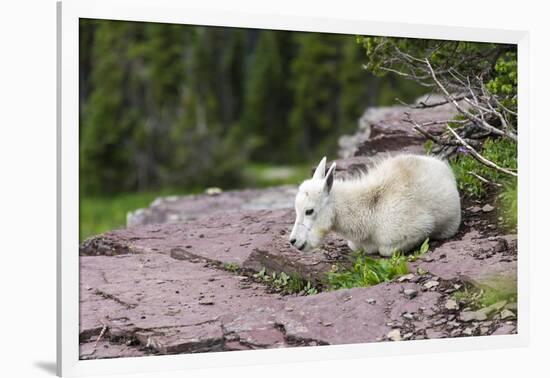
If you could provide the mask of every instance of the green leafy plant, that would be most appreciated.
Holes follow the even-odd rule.
[[[275,288],[283,290],[288,284],[289,278],[290,278],[285,272],[281,272],[278,276],[274,271],[272,274],[273,279],[272,281]]]
[[[460,190],[469,196],[475,198],[479,198],[486,194],[487,186],[479,178],[475,177],[474,173],[496,184],[503,185],[509,185],[511,177],[480,163],[468,153],[464,152],[451,160],[451,165],[455,174]],[[503,167],[513,170],[517,170],[517,147],[516,143],[508,139],[502,138],[497,139],[487,139],[482,146],[481,152],[486,158]]]
[[[506,226],[511,229],[515,229],[517,227],[518,213],[518,197],[517,180],[513,180],[511,183],[507,184],[499,196],[499,200],[501,212],[503,218]]]
[[[354,253],[352,258],[354,259],[352,267],[348,269],[342,269],[336,266],[328,274],[329,287],[333,290],[345,288],[373,286],[391,280],[397,277],[409,273],[407,262],[414,262],[429,251],[429,238],[426,238],[419,248],[411,254],[405,255],[397,251],[393,254],[391,258],[373,258],[365,255],[360,251]]]
[[[407,257],[399,253],[395,253],[391,258],[381,258],[377,259],[358,253],[351,268],[346,270],[341,270],[337,268],[333,271],[328,273],[329,287],[334,290],[336,289],[371,286],[384,282],[389,281],[398,276],[408,273]]]
[[[310,283],[312,282],[307,281],[307,283],[305,287],[303,287],[303,292],[304,290],[305,295],[310,295],[317,294],[318,292],[318,290]]]
[[[135,193],[120,193],[116,195],[108,196],[80,196],[80,232],[79,237],[81,241],[91,236],[99,234],[110,230],[124,228],[126,224],[126,217],[128,212],[141,208],[149,206],[152,201],[156,198],[172,195],[176,193],[183,194],[181,190],[167,188],[165,189],[156,191]],[[199,191],[195,190],[188,193],[195,193]]]
[[[513,280],[509,280],[501,278],[495,278],[482,283],[481,283],[476,286],[469,286],[457,292],[453,293],[453,297],[458,301],[463,303],[474,310],[480,308],[487,307],[498,302],[505,301],[509,303],[517,303],[517,283]]]
[[[407,256],[407,261],[412,262],[416,261],[419,258],[429,251],[429,238],[426,238],[422,244],[419,248],[419,249],[408,255]]]
[[[487,89],[493,94],[501,97],[501,104],[509,109],[513,110],[517,109],[517,86],[518,82],[517,69],[517,52],[507,52],[497,60],[494,69],[494,78],[487,83]],[[518,121],[515,118],[511,120],[515,123]]]
[[[424,144],[423,146],[425,151],[426,155],[430,155],[432,152],[434,146],[434,142],[431,140],[427,140]]]
[[[274,271],[269,274],[264,266],[260,271],[254,274],[253,278],[269,286],[274,290],[282,293],[283,294],[295,294],[310,295],[317,294],[318,292],[317,288],[309,281],[303,279],[296,275],[288,275],[287,273],[283,272],[278,273]]]
[[[238,264],[234,263],[225,263],[224,265],[223,263],[223,268],[228,271],[232,272],[236,272],[239,271],[240,268]]]
[[[269,276],[266,273],[266,268],[264,267],[257,273],[253,274],[253,277],[262,281],[267,281],[269,280]]]

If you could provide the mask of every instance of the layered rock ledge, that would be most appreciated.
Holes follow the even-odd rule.
[[[342,240],[333,236],[325,248],[304,254],[290,248],[286,239],[293,220],[292,210],[235,211],[223,216],[205,217],[195,221],[138,226],[93,237],[81,244],[80,321],[81,358],[95,358],[299,346],[373,342],[391,340],[437,338],[515,332],[515,320],[461,320],[459,308],[449,310],[445,306],[453,292],[466,285],[498,276],[514,281],[516,273],[516,245],[514,236],[482,236],[476,230],[466,229],[453,240],[442,243],[410,265],[411,274],[377,286],[324,292],[310,296],[280,295],[253,278],[253,273],[262,269],[293,274],[316,283],[322,289],[328,272],[334,264],[345,263],[349,251]]]

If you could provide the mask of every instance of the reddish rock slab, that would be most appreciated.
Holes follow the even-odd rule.
[[[229,212],[253,210],[272,210],[288,208],[293,208],[294,200],[297,190],[297,186],[281,186],[262,189],[251,189],[227,191],[214,195],[201,194],[196,195],[159,197],[147,208],[135,210],[127,214],[127,226],[131,227],[148,224],[170,223],[195,220],[217,214],[225,215]]]
[[[334,264],[346,262],[350,251],[343,240],[334,235],[330,236],[324,245],[319,249],[305,253],[298,251],[289,244],[287,239],[294,220],[294,210],[271,210],[231,212],[223,217],[215,216],[202,218],[194,222],[139,226],[110,232],[94,237],[83,242],[80,249],[81,255],[110,255],[152,252],[169,255],[175,259],[191,261],[208,261],[223,265],[232,264],[241,268],[257,272],[264,268],[269,271],[284,272],[290,275],[296,275],[317,284],[326,283],[326,274]],[[516,274],[516,260],[514,235],[500,237],[485,237],[472,230],[452,241],[437,242],[438,247],[425,256],[410,265],[413,270],[420,268],[448,280],[464,277],[474,281],[479,281],[503,274],[514,278]]]
[[[264,287],[240,275],[214,269],[199,262],[179,261],[160,253],[143,252],[139,254],[112,256],[81,256],[81,324],[80,328],[81,358],[101,358],[116,357],[117,350],[121,356],[155,354],[192,353],[211,351],[271,348],[292,346],[352,343],[380,341],[391,328],[388,324],[399,320],[403,312],[414,312],[433,307],[439,298],[437,293],[421,292],[412,301],[402,294],[403,289],[413,287],[420,291],[420,286],[412,283],[386,283],[374,287],[335,291],[307,297],[285,296],[266,292]],[[102,339],[94,352],[92,345],[103,331]]]
[[[139,226],[126,229],[113,231],[94,237],[83,242],[80,249],[80,255],[94,255],[101,254],[112,255],[122,251],[130,253],[156,252],[169,255],[178,260],[202,260],[224,264],[235,264],[241,268],[258,271],[265,267],[269,271],[285,272],[296,275],[316,283],[325,282],[327,273],[335,262],[344,260],[348,250],[343,240],[335,237],[330,237],[322,248],[306,253],[298,251],[289,244],[288,236],[294,221],[294,210],[290,209],[281,210],[237,211],[226,214],[222,217],[218,216],[205,217],[192,222]]]
[[[149,355],[146,351],[141,350],[137,347],[118,343],[114,343],[107,341],[99,341],[96,345],[95,341],[86,343],[79,345],[79,355],[81,360],[110,358],[129,357],[139,357]]]
[[[453,105],[448,105],[422,109],[416,109],[405,106],[395,106],[368,108],[359,120],[359,128],[356,134],[341,137],[339,141],[340,149],[339,155],[343,158],[347,158],[355,156],[372,156],[382,152],[393,153],[401,152],[418,153],[424,153],[423,144],[427,139],[412,128],[412,124],[403,120],[409,117],[417,123],[422,124],[429,122],[450,120],[458,113]],[[444,129],[445,125],[431,125],[423,127],[429,132],[436,135],[440,134]],[[417,100],[417,102],[434,103],[442,100],[441,96],[432,96]]]
[[[139,254],[111,256],[81,256],[81,286],[80,323],[81,358],[105,358],[135,355],[187,353],[214,351],[256,349],[297,346],[376,342],[387,340],[391,331],[398,331],[403,339],[460,336],[467,332],[472,335],[477,326],[469,323],[465,326],[447,319],[449,312],[442,307],[451,294],[446,294],[443,282],[427,291],[425,281],[443,280],[432,275],[413,275],[405,280],[398,279],[371,287],[340,290],[309,296],[283,296],[267,292],[265,287],[240,275],[216,269],[200,261],[176,260],[163,253],[143,252]],[[492,323],[491,328],[499,333],[513,332],[515,327],[497,328],[498,323]],[[102,338],[94,352],[92,345],[102,332]],[[416,296],[405,295],[412,290],[416,292]]]
[[[493,279],[505,277],[510,280],[516,280],[517,272],[517,254],[514,246],[515,240],[515,235],[507,235],[500,237],[483,237],[475,230],[467,233],[457,240],[445,242],[431,251],[415,262],[410,264],[411,270],[422,269],[440,277],[445,280],[450,280],[458,278],[475,283],[489,282]],[[503,248],[503,241],[507,245]]]
[[[274,308],[283,305],[280,295],[267,293],[261,285],[251,282],[247,278],[221,270],[211,269],[203,264],[175,260],[164,254],[144,252],[123,257],[95,256],[80,256],[80,338],[82,345],[95,340],[106,326],[105,340],[122,343],[128,342],[140,344],[142,349],[164,354],[169,353],[196,352],[221,349],[224,341],[220,319],[225,315],[252,311],[259,307]]]
[[[259,307],[249,312],[234,314],[227,314],[223,320],[223,327],[226,340],[226,344],[229,344],[231,349],[255,349],[279,347],[285,347],[290,345],[286,341],[284,333],[276,324],[274,318],[275,314],[282,311],[283,306],[274,308],[272,307]]]
[[[415,319],[419,321],[425,318],[424,311],[428,309],[437,311],[441,295],[436,292],[420,292],[420,285],[391,282],[371,287],[341,290],[303,297],[286,297],[284,309],[270,310],[259,308],[252,312],[241,314],[237,317],[224,319],[224,328],[233,341],[249,346],[267,345],[286,346],[319,345],[375,342],[385,340],[387,335],[391,330],[402,326],[405,321],[402,317],[405,313],[415,314]],[[409,299],[402,295],[403,288],[418,288],[419,294],[415,298]]]
[[[208,322],[200,324],[181,327],[173,327],[151,330],[139,331],[135,332],[135,336],[139,342],[147,348],[151,348],[161,354],[195,353],[213,351],[223,351],[224,337],[220,322]]]
[[[502,324],[491,334],[494,335],[503,335],[516,334],[517,332],[517,325],[515,324]]]
[[[288,340],[300,343],[314,341],[320,344],[340,344],[382,341],[393,328],[402,322],[402,314],[406,312],[418,312],[420,308],[435,308],[440,297],[439,293],[421,292],[411,300],[402,295],[403,288],[419,287],[413,284],[384,283],[373,287],[342,290],[323,293],[313,296],[294,298],[286,302],[285,311],[275,315],[276,323],[283,327]]]
[[[323,249],[305,255],[290,247],[286,239],[294,218],[293,209],[230,212],[222,217],[216,215],[189,222],[140,226],[106,233],[85,241],[80,249],[80,326],[81,358],[105,358],[128,355],[185,353],[286,347],[292,346],[359,343],[389,340],[473,336],[483,334],[515,332],[515,322],[511,322],[511,327],[501,327],[504,323],[497,319],[484,324],[460,321],[458,314],[462,309],[449,310],[444,306],[452,293],[447,290],[462,281],[482,282],[496,276],[515,277],[517,247],[514,235],[498,236],[483,236],[472,230],[462,231],[453,240],[432,242],[432,250],[410,265],[413,272],[420,270],[424,272],[371,287],[327,292],[305,297],[280,295],[268,292],[265,286],[239,274],[266,268],[297,275],[309,280],[322,282],[332,265],[346,260],[348,249],[340,239],[329,239]],[[232,272],[220,268],[226,264],[234,264],[243,269]],[[95,351],[89,349],[103,331],[102,337]]]

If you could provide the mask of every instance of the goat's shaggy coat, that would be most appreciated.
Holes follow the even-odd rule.
[[[460,199],[453,172],[447,163],[435,157],[412,155],[398,155],[381,161],[366,173],[349,180],[334,180],[334,163],[325,176],[325,158],[321,161],[312,179],[303,182],[296,197],[296,221],[290,237],[291,243],[302,250],[318,247],[326,234],[332,230],[346,238],[351,249],[363,251],[370,254],[378,252],[383,256],[391,256],[394,251],[406,252],[417,246],[426,238],[438,239],[449,238],[457,232],[461,219]]]

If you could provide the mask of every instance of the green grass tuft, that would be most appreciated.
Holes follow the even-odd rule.
[[[426,238],[418,250],[415,251],[411,254],[407,255],[407,261],[412,262],[416,261],[419,258],[429,251],[429,238]]]
[[[501,213],[507,227],[513,230],[517,228],[518,214],[518,198],[517,179],[512,182],[507,184],[499,196],[499,204],[500,202]]]
[[[479,284],[475,287],[471,286],[459,291],[453,293],[453,297],[458,301],[462,302],[474,310],[486,307],[501,301],[505,301],[509,303],[517,303],[517,282],[513,280],[509,280],[500,278],[496,278]]]
[[[288,275],[287,273],[283,272],[278,273],[274,271],[269,274],[264,266],[258,273],[252,275],[256,280],[266,284],[274,290],[284,295],[289,294],[311,295],[319,293],[318,292],[317,288],[310,282],[296,275]]]
[[[223,265],[223,269],[227,270],[227,271],[235,273],[239,271],[240,270],[240,266],[238,264],[234,263],[224,263]]]
[[[351,269],[340,271],[338,270],[328,273],[328,280],[330,289],[334,290],[346,288],[361,287],[365,287],[379,284],[383,282],[389,281],[398,276],[408,273],[407,257],[400,254],[395,254],[390,258],[379,258],[377,259],[359,254],[356,256],[355,261]]]
[[[366,287],[376,285],[384,282],[393,280],[395,278],[408,273],[409,271],[407,262],[415,261],[429,250],[429,239],[426,239],[416,251],[408,255],[404,255],[399,252],[395,252],[391,258],[375,258],[364,255],[362,252],[353,252],[354,261],[352,267],[348,269],[341,269],[335,266],[332,272],[328,273],[329,288],[332,290],[357,287]]]
[[[91,236],[115,229],[125,228],[126,222],[126,216],[128,212],[141,208],[148,207],[152,201],[158,197],[173,195],[180,195],[203,193],[205,188],[198,187],[190,190],[165,189],[147,192],[123,193],[111,196],[95,196],[84,194],[80,194],[80,230],[79,237],[81,241]],[[247,181],[245,186],[262,187],[289,184],[299,184],[306,178],[311,176],[311,170],[312,164],[305,164],[294,166],[278,166],[266,164],[256,164],[252,163],[243,167],[243,173]]]
[[[266,187],[283,185],[300,184],[305,179],[310,177],[313,164],[307,163],[299,165],[283,166],[261,163],[251,163],[244,166],[243,173],[246,182],[249,186],[260,187]]]
[[[461,154],[450,161],[460,190],[469,196],[475,198],[482,198],[486,193],[487,186],[469,172],[473,172],[495,183],[508,185],[510,181],[511,177],[496,170],[488,167],[480,163],[469,154]],[[500,139],[487,139],[484,144],[481,152],[486,158],[503,167],[514,170],[517,169],[517,148],[516,143],[507,139],[502,138]]]
[[[128,212],[140,208],[147,207],[156,197],[174,194],[165,190],[163,191],[151,192],[129,193],[121,194],[110,197],[103,197],[80,195],[80,231],[79,236],[81,241],[91,236],[115,229],[125,228],[126,222],[126,216]]]

